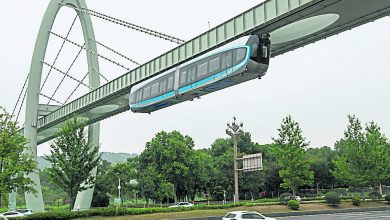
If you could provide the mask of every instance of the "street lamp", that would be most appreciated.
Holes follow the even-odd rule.
[[[117,173],[119,183],[118,181],[118,197],[120,200],[121,202],[121,184],[120,173]]]
[[[227,123],[226,135],[227,134],[232,138],[234,147],[234,186],[235,190],[234,197],[234,202],[238,202],[239,201],[238,182],[238,176],[237,157],[237,134],[239,134],[243,133],[243,132],[241,128],[243,127],[243,123],[241,122],[240,124],[236,123],[236,117],[233,117],[234,121],[231,123],[233,124]]]

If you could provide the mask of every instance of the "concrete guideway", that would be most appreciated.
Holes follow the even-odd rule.
[[[216,48],[224,45],[240,37],[251,34],[258,34],[271,33],[271,41],[273,32],[278,34],[278,44],[272,44],[273,56],[277,56],[303,46],[388,15],[390,14],[390,0],[268,0],[246,11],[175,48],[104,85],[97,88],[83,96],[39,119],[37,123],[38,133],[38,144],[43,143],[53,138],[55,133],[67,117],[75,113],[90,124],[129,110],[128,101],[128,95],[132,86],[149,78],[157,75],[184,62],[192,59]],[[289,26],[290,30],[296,30],[299,25],[303,28],[318,25],[323,25],[322,29],[309,31],[303,36],[286,36],[287,30],[283,33],[283,28],[295,22],[296,26]],[[327,19],[333,21],[327,23]]]

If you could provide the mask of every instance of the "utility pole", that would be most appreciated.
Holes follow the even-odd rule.
[[[232,138],[234,150],[234,189],[235,187],[234,196],[234,201],[235,203],[239,202],[239,198],[238,181],[238,177],[237,154],[238,154],[237,149],[237,135],[243,133],[242,129],[241,128],[243,127],[243,123],[241,122],[240,124],[236,123],[236,117],[233,117],[234,120],[232,124],[228,123],[227,125],[226,134],[228,134]]]

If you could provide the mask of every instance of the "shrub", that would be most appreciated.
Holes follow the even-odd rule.
[[[340,195],[335,192],[330,192],[325,195],[325,199],[327,204],[333,206],[338,206],[340,204],[341,200]]]
[[[280,202],[283,204],[287,204],[287,202],[291,199],[292,195],[291,193],[284,193],[282,194],[281,194],[279,198],[280,198]]]
[[[299,202],[296,200],[289,200],[287,203],[288,207],[293,210],[298,210],[299,208]]]
[[[352,204],[356,206],[360,206],[361,202],[360,197],[353,196],[352,199]]]
[[[377,200],[382,199],[382,195],[378,192],[374,191],[375,192],[370,192],[368,196],[369,196],[369,198],[373,200]]]
[[[390,202],[390,194],[388,194],[385,196],[385,200],[388,202]]]

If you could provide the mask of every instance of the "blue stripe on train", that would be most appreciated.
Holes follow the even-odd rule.
[[[215,78],[223,76],[226,73],[225,77],[230,75],[240,68],[249,61],[250,55],[250,51],[251,51],[249,46],[245,46],[248,48],[247,52],[247,56],[245,60],[239,64],[238,64],[231,69],[231,72],[229,69],[216,74],[194,83],[181,88],[180,87],[178,92],[183,93],[189,90],[200,86],[207,83],[208,82],[215,79]],[[148,105],[148,103],[160,101],[165,99],[170,98],[175,96],[175,93],[176,92],[172,91],[165,94],[146,100],[142,101],[142,102],[131,105],[130,104],[130,108],[142,108]],[[220,83],[224,83],[224,81],[221,81],[203,89],[205,91],[207,91],[212,92],[224,87],[225,86],[218,87],[214,87],[220,85]],[[231,85],[234,83],[229,80],[229,81],[224,80],[231,83],[229,84]],[[167,103],[168,106],[171,103]],[[156,108],[158,107],[153,107]]]

